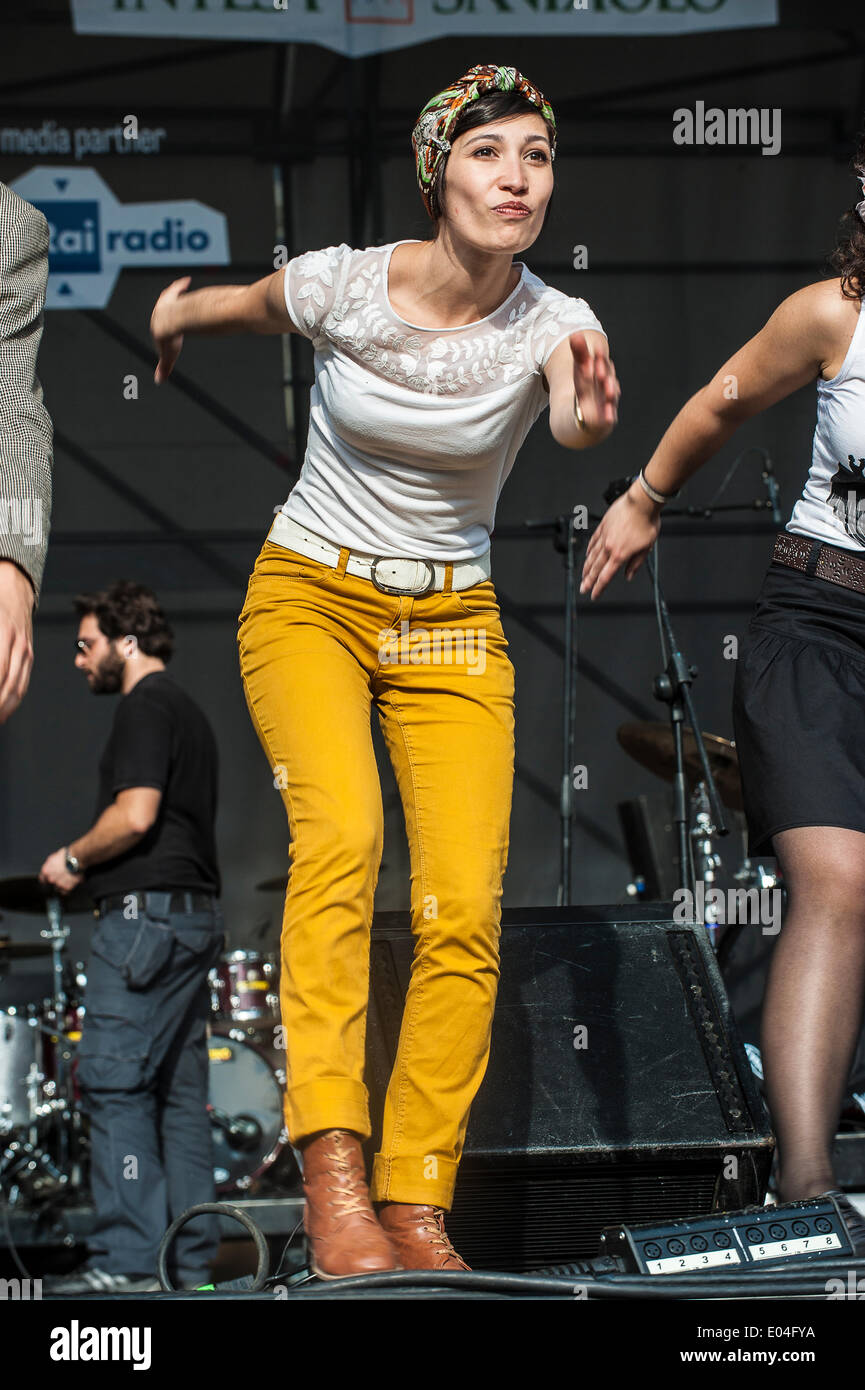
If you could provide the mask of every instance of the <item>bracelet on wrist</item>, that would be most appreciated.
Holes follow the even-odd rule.
[[[673,500],[679,496],[679,490],[671,494],[664,494],[658,491],[651,486],[646,479],[642,468],[638,475],[639,482],[648,496],[659,505],[663,505]]]

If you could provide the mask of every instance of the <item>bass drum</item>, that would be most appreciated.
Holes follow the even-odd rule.
[[[211,1028],[209,1043],[209,1114],[211,1122],[214,1157],[214,1177],[217,1194],[245,1191],[266,1175],[273,1182],[287,1181],[289,1170],[296,1179],[297,1172],[283,1119],[284,1073],[265,1049],[237,1030],[217,1025]]]

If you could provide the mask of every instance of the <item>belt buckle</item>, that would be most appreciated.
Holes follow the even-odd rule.
[[[425,595],[433,589],[435,582],[435,567],[433,562],[422,558],[413,562],[425,565],[429,571],[429,579],[425,587],[421,589],[409,589],[386,585],[379,581],[376,574],[376,567],[378,563],[390,559],[403,559],[407,557],[375,556],[372,561],[370,569],[370,578],[375,587],[382,593],[396,595],[410,595],[420,597]]]

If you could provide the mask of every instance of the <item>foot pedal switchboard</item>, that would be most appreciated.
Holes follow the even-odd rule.
[[[831,1198],[822,1197],[771,1207],[756,1207],[683,1220],[636,1226],[622,1224],[602,1231],[600,1255],[613,1256],[632,1272],[654,1275],[677,1274],[732,1269],[759,1268],[803,1260],[856,1258],[842,1215]]]

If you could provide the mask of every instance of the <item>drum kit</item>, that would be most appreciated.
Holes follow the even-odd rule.
[[[211,1120],[217,1193],[246,1192],[263,1179],[279,1184],[296,1176],[296,1168],[282,1118],[285,1077],[278,1040],[280,1035],[277,954],[237,948],[224,954],[209,975],[211,1014],[209,1049],[209,1114]]]
[[[0,981],[11,962],[51,959],[51,992],[39,1002],[0,1007],[0,1184],[10,1201],[32,1208],[70,1193],[82,1198],[88,1187],[88,1125],[77,1080],[76,1054],[86,1019],[86,976],[84,963],[67,959],[68,916],[93,913],[93,902],[79,889],[62,897],[51,895],[35,875],[0,880],[0,909],[46,917],[39,941],[14,941],[0,934]],[[263,1180],[276,1186],[292,1184],[298,1173],[283,1121],[284,1066],[279,1041],[278,956],[274,953],[234,948],[223,955],[208,975],[211,1014],[208,1026],[209,1080],[208,1112],[212,1128],[215,1188],[218,1195],[256,1191]]]
[[[0,1010],[0,1184],[33,1201],[79,1187],[84,1179],[84,1127],[75,1075],[74,1051],[80,1037],[83,1018],[82,965],[71,966],[63,959],[70,927],[63,921],[64,915],[93,909],[87,898],[77,890],[64,901],[47,895],[36,877],[4,879],[0,893],[0,905],[9,911],[28,913],[38,910],[48,918],[39,942],[14,942],[0,935],[0,974],[14,960],[51,957],[52,993],[40,1003]]]

